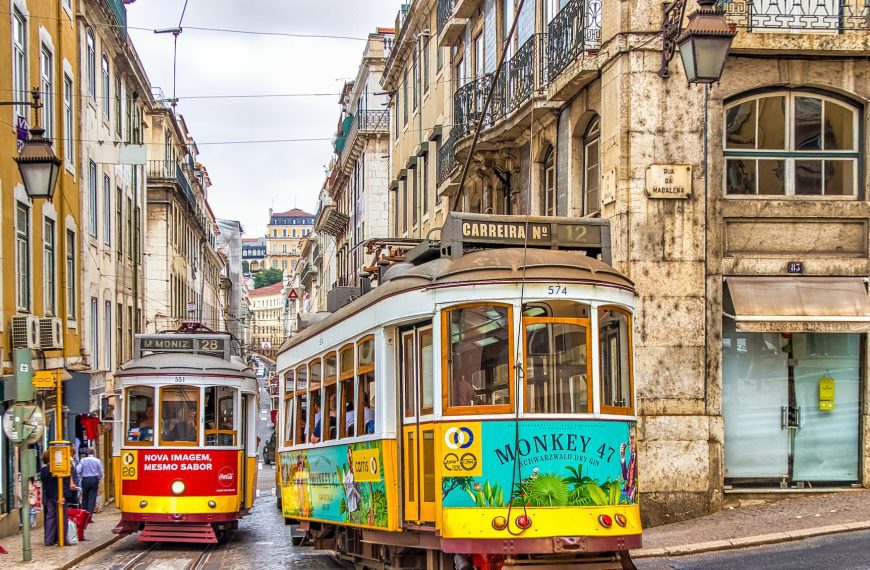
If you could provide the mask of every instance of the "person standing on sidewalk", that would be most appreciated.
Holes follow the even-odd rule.
[[[59,523],[64,524],[65,530],[68,525],[67,513],[64,507],[62,516],[58,516],[59,503],[57,477],[51,473],[49,462],[50,458],[49,451],[45,450],[42,456],[44,464],[40,471],[40,479],[42,484],[44,516],[44,543],[48,546],[53,546],[57,544]],[[75,485],[70,485],[70,477],[62,477],[64,498],[70,495],[71,489],[75,490]]]
[[[86,510],[92,516],[95,509],[97,496],[100,482],[104,476],[103,464],[101,460],[95,457],[93,448],[88,448],[85,450],[86,456],[79,462],[78,469],[79,480],[81,481],[82,495],[82,508]]]

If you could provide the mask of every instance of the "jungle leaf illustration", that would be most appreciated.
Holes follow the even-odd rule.
[[[583,488],[591,499],[593,505],[599,506],[608,505],[608,496],[601,488],[601,487],[594,483],[589,483],[583,486]]]
[[[528,483],[529,496],[533,505],[549,507],[563,506],[567,505],[569,494],[569,489],[568,485],[562,477],[556,474],[548,473],[539,475]]]
[[[463,490],[467,492],[471,490],[474,481],[472,477],[445,477],[442,481],[442,500],[446,498],[453,490],[458,489]]]

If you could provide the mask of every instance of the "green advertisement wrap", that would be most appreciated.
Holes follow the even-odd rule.
[[[281,487],[283,516],[293,518],[305,518],[383,528],[389,526],[386,490],[383,469],[383,449],[381,441],[375,441],[295,451],[285,451],[280,453],[282,483]]]
[[[502,507],[510,504],[540,507],[589,506],[636,504],[638,496],[636,422],[599,421],[520,421],[517,425],[512,422],[473,422],[445,424],[442,433],[442,500],[444,508]]]

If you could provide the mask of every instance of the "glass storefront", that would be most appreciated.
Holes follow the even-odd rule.
[[[859,480],[859,417],[862,334],[820,333],[759,333],[737,332],[734,320],[726,317],[723,323],[723,410],[725,421],[725,456],[726,478],[732,482],[765,480],[791,483],[847,483]]]

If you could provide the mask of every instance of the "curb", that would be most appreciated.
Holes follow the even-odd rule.
[[[682,556],[707,552],[741,548],[794,541],[818,536],[870,529],[870,520],[827,526],[738,538],[650,549],[642,549],[632,553],[632,558],[636,559],[671,556]]]
[[[56,570],[67,570],[71,568],[97,553],[105,549],[111,545],[129,535],[125,534],[118,535],[115,535],[110,539],[100,543],[96,543],[93,547],[86,551],[81,553],[73,559],[64,563],[64,564],[56,567]]]

